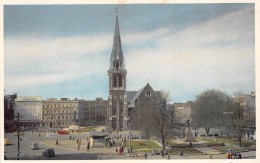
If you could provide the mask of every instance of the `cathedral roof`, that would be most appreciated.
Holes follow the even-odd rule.
[[[115,26],[114,37],[112,51],[110,61],[110,70],[114,69],[114,65],[115,61],[119,61],[121,63],[121,67],[120,68],[124,70],[125,70],[124,58],[123,55],[121,41],[120,32],[119,27],[118,16],[116,16],[116,24]]]
[[[145,88],[150,87],[152,90],[153,88],[148,84],[144,86],[144,87],[137,91],[127,91],[127,100],[129,104],[129,107],[134,107],[135,105],[135,100],[137,100],[141,94],[145,89]],[[160,92],[158,91],[154,91],[155,95],[159,97],[160,96]]]

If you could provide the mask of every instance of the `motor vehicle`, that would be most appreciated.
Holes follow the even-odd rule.
[[[59,134],[62,135],[69,135],[69,132],[67,131],[61,130],[56,132]]]
[[[16,132],[18,131],[14,132],[14,135],[18,136],[18,132]],[[20,132],[20,136],[25,134],[24,133],[24,132]]]
[[[46,135],[46,137],[50,137],[54,135],[54,133],[47,132]]]
[[[4,145],[11,145],[11,141],[8,139],[4,139]]]
[[[49,149],[45,149],[42,153],[44,157],[54,157],[55,155],[54,149],[52,148],[47,148]]]
[[[31,149],[33,150],[37,150],[38,148],[38,143],[31,143]]]
[[[253,143],[253,145],[251,145],[250,150],[252,151],[256,151],[256,147]]]

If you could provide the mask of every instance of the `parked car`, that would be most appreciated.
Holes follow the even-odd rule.
[[[4,139],[4,145],[11,145],[11,143],[9,139]]]
[[[14,135],[18,136],[18,132],[16,132],[18,131],[14,132]],[[24,133],[24,132],[20,132],[20,136],[25,134]]]
[[[253,145],[251,145],[250,150],[252,151],[256,151],[256,147],[253,143]]]
[[[67,131],[61,130],[56,132],[60,135],[69,135],[69,132]]]
[[[31,143],[31,149],[33,150],[37,150],[38,148],[38,143]]]
[[[44,157],[54,157],[55,155],[54,149],[52,148],[47,148],[49,149],[45,149],[42,153]]]

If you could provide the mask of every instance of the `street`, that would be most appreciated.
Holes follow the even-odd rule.
[[[38,136],[38,132],[34,132],[34,133],[28,131],[23,133],[25,134],[19,138],[23,140],[21,140],[20,143],[20,159],[27,160],[33,159],[37,159],[41,160],[43,159],[58,160],[68,160],[66,159],[75,160],[85,160],[83,159],[90,160],[97,159],[97,155],[95,154],[81,153],[78,151],[67,149],[55,147],[51,147],[47,145],[41,143],[41,141],[50,140],[54,140],[58,139],[60,140],[64,139],[69,139],[69,136],[75,137],[75,139],[82,139],[86,138],[86,134],[58,135],[54,135],[50,137],[46,137],[45,134],[47,133],[41,133],[41,136]],[[6,138],[10,140],[12,144],[8,146],[5,146],[5,153],[4,154],[6,155],[7,159],[13,159],[11,160],[17,159],[17,136],[13,135],[13,133],[5,133],[5,140]],[[42,152],[48,148],[54,148],[55,150],[55,157],[46,158],[42,157]],[[37,142],[39,146],[39,150],[32,150],[30,146],[32,142]]]

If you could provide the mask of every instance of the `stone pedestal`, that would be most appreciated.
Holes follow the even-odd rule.
[[[185,129],[185,135],[184,142],[196,142],[195,138],[193,136],[191,131],[191,127],[189,127]]]

